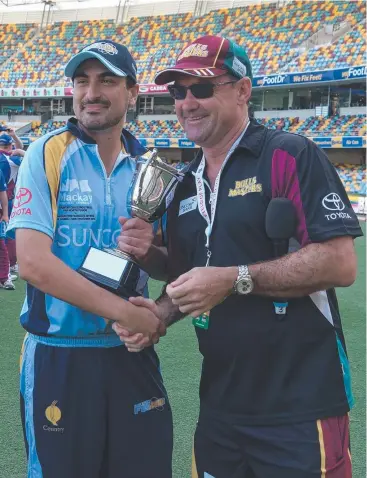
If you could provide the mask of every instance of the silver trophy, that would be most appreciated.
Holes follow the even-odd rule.
[[[141,156],[137,161],[136,170],[129,189],[127,201],[128,212],[133,217],[138,217],[147,222],[152,223],[161,218],[172,200],[176,186],[184,178],[184,173],[177,171],[174,167],[163,162],[158,156],[158,151],[154,149]],[[78,272],[96,284],[114,293],[126,298],[139,295],[137,288],[141,290],[145,287],[141,280],[140,268],[133,256],[116,249],[98,249],[91,246]],[[145,273],[145,284],[148,278]]]

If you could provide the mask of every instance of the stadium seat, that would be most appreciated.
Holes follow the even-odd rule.
[[[362,165],[340,164],[336,164],[336,169],[346,189],[347,193],[362,195],[366,195],[366,174],[365,167]]]

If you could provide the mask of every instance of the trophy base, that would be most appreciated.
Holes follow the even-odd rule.
[[[77,271],[86,278],[97,285],[123,298],[127,299],[132,296],[139,296],[142,295],[136,291],[140,277],[140,267],[131,257],[117,249],[106,249],[102,250],[92,247],[90,247],[80,267]]]

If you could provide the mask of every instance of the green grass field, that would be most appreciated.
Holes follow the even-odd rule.
[[[195,334],[190,320],[184,320],[171,328],[158,347],[163,373],[173,409],[175,433],[174,464],[174,478],[189,478],[191,474],[191,457],[192,437],[198,412],[198,386],[201,363],[201,359],[198,352]],[[24,335],[24,331],[18,323],[18,317],[24,295],[24,283],[17,281],[15,292],[0,290],[0,323],[1,327],[0,350],[0,478],[25,478],[25,460],[19,414],[18,394],[19,353]],[[338,294],[352,371],[354,393],[356,400],[356,405],[351,414],[353,463],[354,469],[353,478],[366,478],[365,452],[366,448],[366,408],[365,393],[366,389],[365,344],[366,331],[365,326],[365,238],[355,241],[359,259],[358,281],[351,288],[338,290]],[[151,282],[151,295],[156,296],[160,290],[160,284]]]

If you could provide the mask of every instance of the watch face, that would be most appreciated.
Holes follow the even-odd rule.
[[[249,294],[253,289],[253,283],[251,279],[249,278],[247,279],[243,279],[238,281],[236,285],[236,290],[238,294],[242,295]]]

